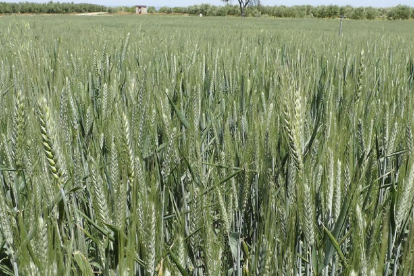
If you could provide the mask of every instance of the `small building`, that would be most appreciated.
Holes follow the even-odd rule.
[[[143,5],[137,5],[135,6],[136,10],[136,14],[147,14],[147,6]]]

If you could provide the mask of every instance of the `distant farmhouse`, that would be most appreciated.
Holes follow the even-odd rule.
[[[137,5],[135,6],[136,10],[136,14],[147,14],[147,6],[143,5]]]

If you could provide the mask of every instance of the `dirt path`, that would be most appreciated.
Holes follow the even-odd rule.
[[[109,15],[109,13],[107,12],[95,12],[91,13],[87,13],[75,14],[77,16],[96,16]]]

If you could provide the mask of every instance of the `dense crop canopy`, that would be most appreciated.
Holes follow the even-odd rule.
[[[331,273],[373,275],[408,274],[414,269],[412,208],[414,195],[413,116],[414,47],[411,22],[344,22],[343,37],[338,38],[339,21],[309,19],[293,20],[143,16],[84,17],[66,16],[0,17],[0,275],[213,275],[327,275]]]

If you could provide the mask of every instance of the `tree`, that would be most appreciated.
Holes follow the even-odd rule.
[[[353,12],[353,7],[349,5],[345,6],[341,6],[340,9],[340,15],[343,15],[348,18],[351,18],[351,16]]]
[[[390,17],[391,17],[394,19],[409,19],[410,17],[410,13],[411,11],[409,6],[403,5],[399,5],[391,9],[389,16]]]
[[[148,8],[147,12],[151,14],[156,13],[156,11],[155,7],[151,6],[149,7]]]
[[[257,7],[261,6],[261,1],[259,0],[250,0],[249,6],[259,6]]]
[[[243,17],[247,16],[246,15],[245,10],[246,12],[246,7],[248,6],[251,1],[252,0],[238,0],[239,5],[242,18]],[[229,3],[230,0],[221,0],[224,2]]]
[[[350,18],[353,19],[359,20],[361,19],[365,19],[366,17],[366,13],[365,8],[361,7],[357,7],[359,8],[354,8],[352,13],[351,14]]]
[[[372,7],[368,7],[367,9],[366,7],[366,17],[368,20],[372,20],[376,19],[379,13],[378,10]]]
[[[326,7],[326,16],[330,18],[336,18],[338,17],[340,13],[340,9],[339,6],[335,5],[330,5]]]
[[[160,13],[165,13],[170,14],[172,11],[172,9],[168,7],[161,7],[159,10]]]

